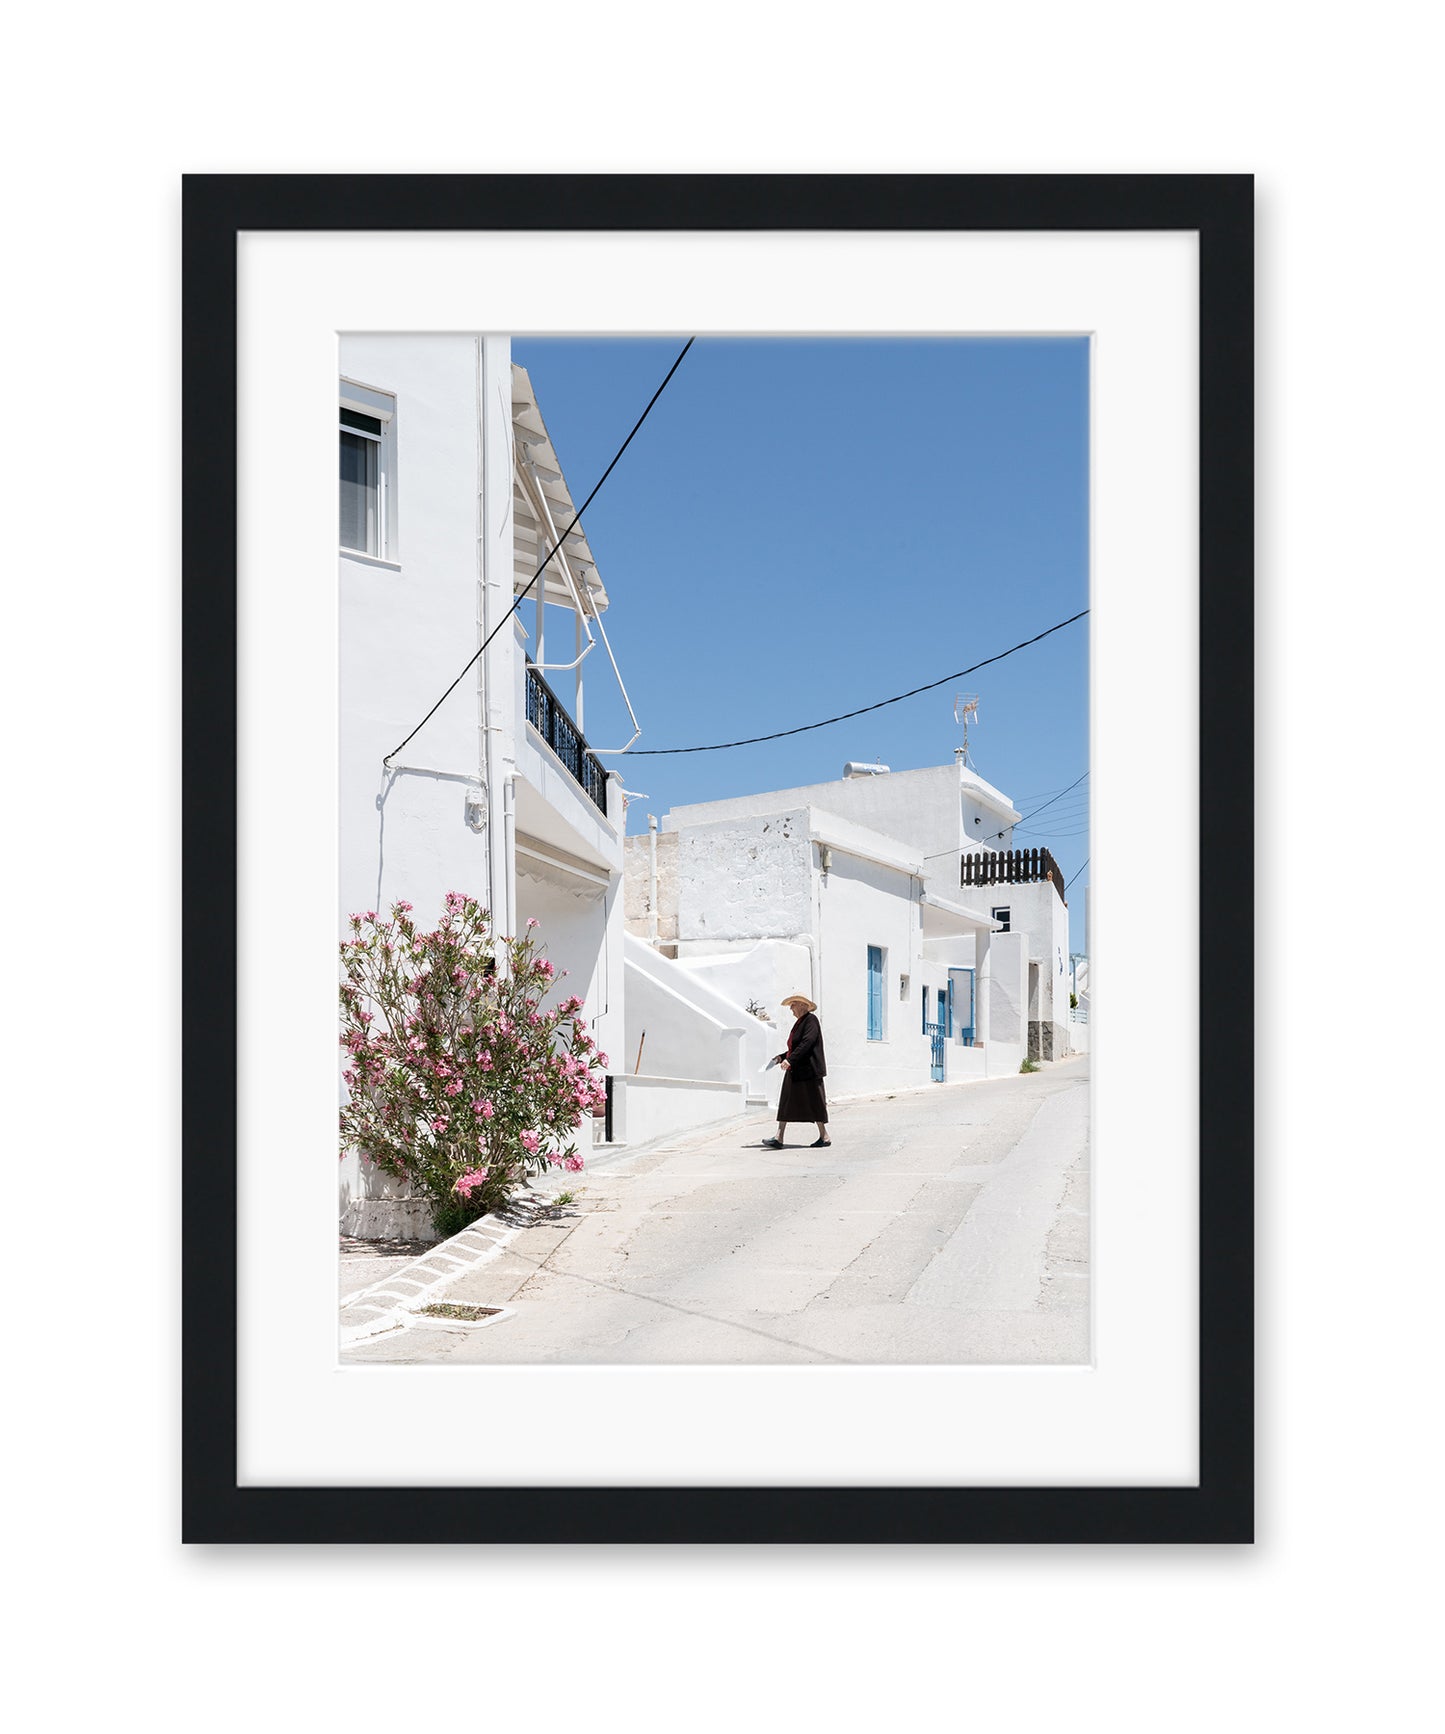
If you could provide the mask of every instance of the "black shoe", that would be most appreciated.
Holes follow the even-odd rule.
[[[775,1137],[762,1140],[762,1148],[781,1149],[787,1147]]]
[[[826,1148],[831,1147],[832,1143],[831,1139],[825,1139],[821,1138],[813,1142],[810,1148]]]

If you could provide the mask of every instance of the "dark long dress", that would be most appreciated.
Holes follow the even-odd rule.
[[[797,1122],[828,1123],[828,1110],[824,1083],[826,1064],[820,1021],[814,1013],[808,1012],[795,1022],[787,1044],[788,1069],[784,1072],[777,1112],[778,1123]]]

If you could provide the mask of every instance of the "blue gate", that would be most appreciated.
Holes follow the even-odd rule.
[[[931,1067],[930,1076],[933,1081],[945,1081],[945,1056],[946,1024],[939,1022],[925,1022],[924,1029],[931,1039]]]

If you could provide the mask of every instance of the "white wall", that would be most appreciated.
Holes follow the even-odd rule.
[[[1027,935],[1018,931],[992,935],[989,948],[990,970],[988,1042],[992,1044],[1027,1046],[1028,957]]]
[[[961,830],[965,852],[978,849],[1006,850],[1012,846],[1014,809],[1003,794],[967,767],[958,771]]]
[[[741,1084],[683,1080],[645,1075],[615,1076],[613,1088],[613,1142],[636,1146],[660,1137],[677,1136],[691,1129],[743,1114],[746,1105]]]
[[[795,810],[690,827],[680,833],[677,848],[678,927],[679,955],[715,949],[722,944],[754,943],[761,939],[790,938],[813,929],[807,811]]]
[[[791,1016],[781,1003],[783,994],[799,991],[811,993],[810,952],[806,946],[784,941],[765,941],[744,950],[672,960],[658,952],[630,933],[623,941],[629,966],[668,986],[671,992],[725,1027],[743,1031],[742,1069],[750,1093],[776,1095],[780,1080],[777,1071],[766,1072],[767,1061],[783,1047]],[[673,1073],[680,1076],[709,1076],[713,1074],[654,1064],[650,1045],[645,1070]],[[632,973],[628,974],[628,1028],[647,1027],[634,1015]],[[751,1001],[770,1014],[767,1021],[746,1011]],[[636,1053],[635,1044],[629,1044],[628,1057]]]
[[[607,890],[549,870],[522,854],[517,859],[517,908],[519,932],[529,917],[537,919],[542,952],[559,972],[550,997],[554,1001],[573,993],[583,998],[589,1034],[616,1067],[621,1061],[623,985],[607,945],[611,907]]]
[[[768,1014],[775,1032],[786,1026],[789,1016],[782,1002],[785,995],[800,992],[816,998],[812,951],[807,944],[782,940],[766,940],[708,955],[693,953],[678,959],[679,965],[733,1003],[745,1009],[750,1002],[760,1005]]]
[[[1030,1009],[1030,1018],[1042,1027],[1043,1058],[1062,1058],[1067,1050],[1070,979],[1067,908],[1050,881],[1028,884],[981,887],[977,896],[988,906],[1008,905],[1012,930],[1027,936],[1028,954],[1039,961],[1039,997],[1037,1007]]]
[[[923,956],[916,877],[849,856],[834,847],[831,872],[815,874],[819,927],[819,1015],[824,1030],[829,1070],[828,1087],[837,1094],[853,1094],[929,1082],[929,1044],[922,1031],[919,971]],[[868,1039],[867,950],[871,944],[884,949],[883,1040]],[[900,977],[909,976],[906,998],[900,996]]]
[[[385,908],[398,896],[411,900],[422,918],[439,914],[446,891],[456,889],[489,901],[487,845],[466,821],[466,796],[479,788],[478,705],[480,674],[474,672],[399,758],[426,771],[383,774],[381,761],[434,703],[478,641],[476,341],[468,336],[389,338],[342,336],[341,374],[396,396],[394,494],[401,529],[396,562],[385,564],[342,553],[339,576],[339,848],[341,912]]]
[[[755,1026],[754,1044],[762,1044],[761,1026],[694,979],[671,960],[661,956],[635,935],[624,936],[624,966],[626,977],[626,1032],[624,1053],[614,1056],[612,1072],[746,1084],[750,1059],[758,1059],[747,1051],[748,1026]]]
[[[848,778],[786,790],[676,807],[663,819],[664,830],[680,830],[728,819],[735,819],[813,806],[838,815],[893,838],[925,855],[940,851],[956,851],[959,846],[959,773],[956,764],[949,764],[868,777]]]

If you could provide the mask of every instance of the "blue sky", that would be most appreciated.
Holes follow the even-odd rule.
[[[962,669],[1088,606],[1088,343],[1083,338],[759,339],[700,337],[583,521],[611,600],[606,627],[643,732],[634,749],[704,744],[788,728],[856,708]],[[1088,619],[976,675],[857,719],[764,745],[682,756],[606,758],[645,799],[629,803],[628,832],[646,830],[646,815],[688,802],[838,778],[847,759],[878,759],[898,770],[948,762],[961,736],[951,714],[957,690],[980,695],[980,720],[969,739],[975,767],[1028,814],[1087,770]],[[527,368],[575,500],[585,498],[680,350],[683,339],[518,339],[513,357]],[[1017,833],[1016,844],[1049,847],[1072,880],[1088,857],[1087,781]],[[586,736],[595,747],[620,747],[632,731],[602,650],[587,659]],[[1081,949],[1083,871],[1070,887],[1073,947]],[[571,676],[556,676],[560,697],[570,699]]]

